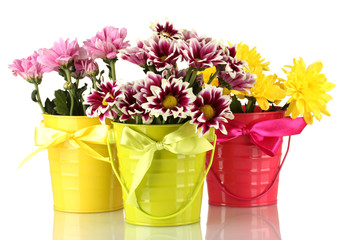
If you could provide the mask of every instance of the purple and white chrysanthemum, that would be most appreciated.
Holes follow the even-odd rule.
[[[180,56],[178,52],[177,44],[176,42],[169,39],[161,38],[159,38],[155,36],[149,40],[147,47],[149,57],[148,58],[147,64],[151,66],[151,64],[155,66],[157,71],[163,71],[163,70],[172,68],[176,63]]]
[[[141,83],[143,81],[137,81],[135,82],[130,82],[126,83],[121,86],[121,90],[122,94],[121,95],[118,99],[116,103],[116,105],[121,112],[122,114],[119,119],[122,122],[126,121],[130,119],[135,119],[136,116],[141,116],[143,121],[143,123],[149,123],[150,121],[150,115],[143,109],[139,100],[137,100],[135,96],[140,89]]]
[[[191,31],[184,29],[182,31],[181,29],[182,38],[184,41],[189,42],[190,39],[194,38],[201,42],[204,41],[202,42],[208,43],[208,42],[212,41],[212,38],[208,37],[204,35],[203,36],[199,36],[196,31],[193,30]]]
[[[236,46],[230,46],[232,47],[225,46],[222,44],[220,44],[219,47],[221,50],[223,55],[223,59],[226,63],[225,68],[225,72],[227,72],[233,78],[235,78],[236,74],[244,74],[244,67],[248,66],[247,65],[247,62],[242,60],[237,59],[236,54],[237,53]]]
[[[86,111],[87,116],[92,117],[98,117],[103,124],[105,122],[105,118],[109,118],[111,119],[115,118],[119,115],[113,107],[121,93],[119,86],[114,82],[108,78],[105,78],[98,86],[98,90],[93,89],[91,94],[85,97],[84,104],[90,105]]]
[[[125,49],[122,52],[122,59],[125,60],[126,60],[132,63],[143,67],[144,66],[148,63],[147,62],[149,56],[148,51],[144,42],[142,41],[138,41],[136,47],[133,47]]]
[[[192,113],[192,119],[189,123],[196,124],[197,130],[201,129],[200,135],[205,135],[209,131],[211,127],[218,129],[224,134],[227,134],[224,124],[228,122],[227,118],[228,119],[233,119],[234,117],[230,109],[231,97],[228,95],[222,95],[222,88],[218,88],[214,86],[210,85],[205,85],[205,88],[198,94],[196,99],[193,104]]]
[[[252,88],[256,81],[257,76],[254,74],[250,74],[249,72],[243,73],[237,72],[234,77],[231,76],[233,75],[226,72],[220,72],[218,75],[218,77],[226,83],[229,84],[230,88],[229,89],[241,91],[245,91],[250,88]]]
[[[162,79],[160,86],[150,85],[150,89],[152,96],[146,98],[146,102],[142,104],[142,107],[148,111],[152,115],[156,117],[162,116],[165,122],[169,116],[173,116],[175,118],[186,118],[191,115],[191,106],[196,97],[195,96],[192,91],[192,88],[188,88],[189,84],[188,82],[183,82],[181,78],[179,79],[172,77],[168,79]]]
[[[184,60],[189,63],[189,66],[201,70],[222,64],[227,64],[223,59],[222,52],[218,50],[218,45],[215,41],[211,41],[207,42],[203,40],[203,41],[195,38],[191,38],[188,42],[182,42],[180,45],[181,53]]]
[[[159,38],[169,38],[174,40],[179,39],[182,37],[181,33],[176,29],[174,28],[173,24],[168,21],[164,24],[166,25],[163,25],[159,23],[158,22],[151,25],[150,27]]]

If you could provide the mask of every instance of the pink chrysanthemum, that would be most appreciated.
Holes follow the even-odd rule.
[[[141,106],[141,105],[140,101],[135,98],[135,97],[137,93],[140,89],[141,84],[141,80],[136,82],[132,82],[126,83],[125,84],[121,86],[121,90],[122,94],[121,95],[116,103],[116,105],[121,112],[122,114],[119,119],[122,122],[126,121],[130,119],[135,119],[136,116],[141,116],[143,121],[143,123],[149,123],[150,117],[149,113],[146,112]]]
[[[39,55],[37,59],[39,63],[48,67],[50,71],[58,71],[58,67],[63,66],[67,66],[74,60],[85,58],[87,57],[86,51],[81,46],[80,48],[76,39],[70,42],[68,38],[65,42],[62,38],[58,41],[60,42],[55,42],[53,47],[49,49],[39,49]]]
[[[188,42],[182,42],[180,47],[181,49],[182,56],[185,61],[189,63],[189,66],[201,70],[215,66],[219,64],[225,64],[225,61],[223,61],[223,57],[221,51],[218,50],[218,44],[213,41],[206,42],[195,38],[191,38]]]
[[[205,88],[198,94],[196,99],[193,104],[193,108],[191,109],[192,115],[192,120],[189,122],[197,125],[197,130],[201,129],[201,135],[205,135],[209,130],[212,127],[219,130],[224,134],[228,134],[223,123],[227,123],[227,119],[233,119],[234,116],[230,110],[231,99],[229,95],[222,95],[222,88],[218,88],[214,86],[209,85],[205,85]]]
[[[155,32],[158,37],[163,38],[168,38],[176,40],[177,39],[181,38],[182,35],[181,35],[179,31],[174,28],[173,24],[167,21],[165,24],[166,25],[163,25],[159,23],[153,24],[151,25],[151,29]]]
[[[218,75],[219,79],[223,80],[225,83],[229,84],[229,89],[241,91],[245,91],[248,89],[252,88],[256,81],[257,76],[254,74],[250,74],[249,72],[243,73],[241,73],[239,72],[235,74],[235,77],[232,77],[232,75],[228,73],[224,72],[220,72]]]
[[[89,55],[94,59],[98,58],[105,59],[115,59],[120,50],[127,48],[130,45],[128,41],[124,41],[127,34],[127,30],[125,28],[119,29],[111,26],[107,26],[103,30],[98,32],[95,37],[84,41],[84,47],[87,51]]]
[[[27,81],[31,83],[35,82],[39,84],[40,84],[42,79],[43,75],[44,72],[48,72],[51,70],[45,66],[41,64],[37,61],[37,57],[40,55],[36,52],[35,51],[32,55],[27,58],[19,59],[14,60],[13,64],[8,66],[12,71],[14,76],[20,75],[18,76],[20,76]]]
[[[140,66],[145,66],[147,63],[148,57],[149,59],[148,51],[145,46],[145,43],[142,41],[138,41],[137,43],[137,47],[128,48],[122,51],[122,59],[125,60],[126,60],[134,64],[136,64]]]
[[[119,114],[112,108],[121,93],[119,86],[114,82],[107,78],[98,85],[98,90],[93,89],[91,94],[85,97],[84,104],[90,104],[86,111],[87,116],[92,117],[98,117],[103,124],[105,122],[105,118],[109,118],[111,119],[116,118]]]
[[[82,59],[74,61],[74,65],[76,70],[81,72],[90,77],[97,76],[99,72],[99,67],[97,63],[92,59]]]
[[[149,55],[147,63],[149,65],[153,65],[155,66],[157,71],[163,71],[163,70],[172,68],[176,63],[180,56],[177,49],[177,45],[176,42],[169,39],[165,39],[163,38],[159,39],[158,37],[153,37],[153,38],[149,40],[147,47],[148,53]]]
[[[148,111],[152,115],[156,117],[161,117],[166,121],[169,116],[173,116],[175,118],[186,118],[191,115],[190,107],[192,103],[196,98],[192,91],[192,88],[188,88],[189,84],[188,82],[183,82],[182,79],[172,78],[166,79],[162,78],[160,86],[151,85],[149,90],[151,91],[151,96],[145,98],[145,102],[141,106]]]

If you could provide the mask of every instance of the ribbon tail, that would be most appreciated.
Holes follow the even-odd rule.
[[[65,141],[66,141],[67,137],[66,133],[61,135],[53,139],[49,142],[33,152],[29,155],[22,161],[18,167],[18,169],[20,168],[28,161],[34,156],[38,153],[50,147],[55,146]]]
[[[134,175],[130,189],[126,202],[127,204],[132,205],[136,207],[139,207],[137,200],[137,197],[135,192],[144,177],[149,169],[151,165],[155,151],[155,150],[156,149],[152,148],[142,156],[137,165],[135,171]]]
[[[74,140],[83,151],[88,155],[96,159],[109,163],[109,157],[105,157],[103,156],[92,148],[87,144],[82,141],[76,140]]]

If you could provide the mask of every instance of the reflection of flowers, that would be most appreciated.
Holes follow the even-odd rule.
[[[117,111],[113,107],[118,97],[120,96],[121,92],[119,88],[116,83],[107,78],[98,85],[98,91],[93,89],[91,94],[85,97],[85,101],[84,104],[90,104],[86,111],[87,116],[92,117],[99,117],[100,121],[104,123],[105,118],[116,118],[118,115]]]
[[[162,79],[160,86],[152,85],[150,88],[151,96],[146,98],[146,102],[142,104],[142,107],[148,111],[152,115],[156,117],[162,116],[165,122],[169,116],[173,116],[175,118],[187,118],[190,114],[190,107],[195,98],[191,88],[188,88],[189,84],[188,82],[183,82],[181,78],[180,79],[174,78],[169,79]]]
[[[284,83],[286,89],[286,95],[292,97],[288,100],[289,106],[286,115],[291,115],[293,119],[299,116],[297,115],[303,115],[306,123],[311,124],[313,123],[313,115],[317,120],[321,120],[322,116],[321,113],[330,116],[330,114],[325,105],[333,98],[326,93],[335,87],[333,83],[328,82],[324,74],[320,74],[323,66],[321,62],[318,61],[306,67],[304,60],[301,57],[300,60],[293,59],[294,66],[289,66],[290,71],[283,70],[287,75],[287,79]]]
[[[233,115],[230,110],[231,99],[229,95],[222,95],[222,88],[218,88],[214,86],[209,85],[205,85],[205,87],[198,95],[194,103],[194,107],[191,109],[192,113],[192,118],[191,123],[197,124],[197,129],[201,129],[201,136],[207,133],[211,127],[218,129],[224,134],[228,133],[224,125],[228,120],[226,119],[233,119]]]

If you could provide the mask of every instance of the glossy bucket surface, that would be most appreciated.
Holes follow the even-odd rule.
[[[230,207],[226,207],[211,205],[209,206],[208,213],[206,235],[206,240],[272,240],[281,240],[279,221],[277,205],[273,204],[274,205],[248,208]]]
[[[141,226],[125,223],[125,240],[143,240],[141,239],[148,240],[202,240],[202,236],[200,222],[181,226],[155,227],[147,226]]]
[[[119,211],[106,212],[100,213],[72,213],[56,211],[54,213],[53,236],[53,240],[120,240],[124,240],[124,230],[123,211],[119,210]]]
[[[266,154],[258,147],[251,142],[248,136],[242,135],[235,139],[226,142],[218,143],[215,152],[213,163],[211,169],[220,181],[221,185],[232,194],[241,198],[253,198],[264,192],[272,183],[279,167],[282,151],[281,146],[275,156],[271,157]],[[278,178],[271,189],[261,197],[253,200],[240,200],[229,196],[220,189],[215,182],[215,180],[210,174],[207,178],[209,201],[210,204],[225,206],[240,207],[247,207],[269,205],[277,202],[278,182]],[[276,112],[268,112],[246,113],[235,114],[235,120],[246,124],[250,126],[258,122],[266,120],[284,118],[284,111],[278,111]],[[219,139],[222,133],[216,132]]]
[[[125,203],[127,196],[123,192],[123,197],[126,222],[133,224],[149,226],[174,226],[194,223],[200,221],[200,215],[202,196],[202,190],[196,196],[192,196],[192,193],[197,184],[204,175],[206,153],[190,155],[174,154],[165,150],[155,152],[151,167],[136,190],[136,194],[139,206],[147,213],[154,216],[165,216],[170,215],[176,212],[191,198],[195,198],[193,203],[182,213],[174,217],[163,220],[152,219],[144,215],[135,207]],[[119,162],[119,172],[128,189],[130,189],[137,164],[140,159],[133,158],[133,151],[120,144],[121,135],[124,127],[127,126],[138,132],[142,133],[156,141],[162,141],[164,136],[178,129],[181,125],[134,125],[114,123],[114,127],[117,145],[117,154]]]
[[[54,202],[54,207],[56,210],[70,212],[103,212],[116,210],[122,208],[122,203],[121,188],[119,183],[112,171],[111,164],[94,158],[83,152],[81,148],[76,148],[67,141],[63,143],[48,149],[49,162]],[[101,124],[99,119],[82,116],[65,116],[43,115],[45,127],[51,128],[71,133],[86,127],[94,125]],[[88,144],[103,156],[108,156],[107,145]]]

